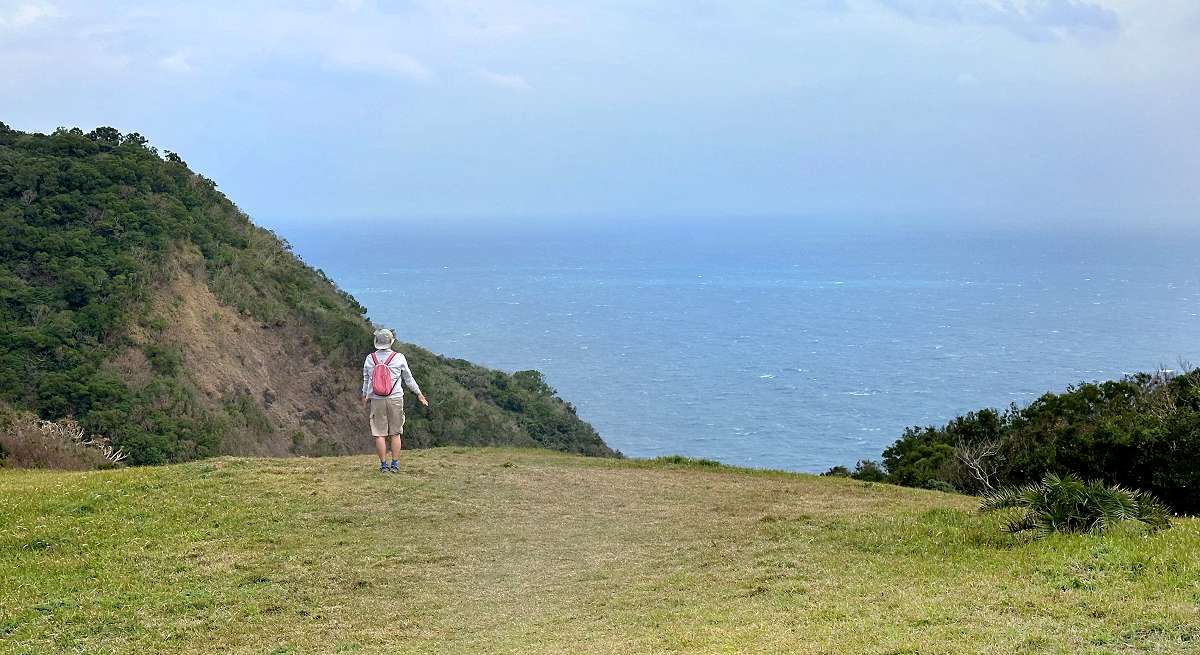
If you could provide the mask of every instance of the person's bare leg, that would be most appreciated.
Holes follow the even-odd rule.
[[[391,441],[392,458],[398,460],[402,445],[402,436],[398,434],[396,435],[392,435]]]
[[[375,444],[377,453],[380,461],[386,461],[386,456],[387,452],[386,447],[386,441],[385,437],[380,436],[375,438]]]

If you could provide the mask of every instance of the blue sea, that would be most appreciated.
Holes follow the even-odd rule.
[[[304,260],[324,271],[368,308],[371,319],[436,352],[508,371],[537,368],[612,447],[637,458],[677,453],[740,465],[815,472],[877,456],[909,426],[936,424],[973,409],[1021,404],[1081,381],[1101,380],[1200,360],[1200,238],[1149,232],[950,227],[797,221],[562,222],[396,223],[387,248],[362,225],[276,227]]]

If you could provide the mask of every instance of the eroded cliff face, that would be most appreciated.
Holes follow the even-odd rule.
[[[169,258],[164,277],[152,291],[149,316],[130,331],[131,346],[109,362],[135,389],[154,380],[154,371],[144,352],[149,345],[182,354],[179,377],[189,384],[206,410],[226,417],[230,424],[221,441],[220,451],[225,454],[284,456],[366,452],[371,446],[364,413],[358,398],[360,379],[357,368],[329,361],[317,347],[304,325],[267,326],[222,303],[209,288],[205,264],[195,247],[181,247]]]

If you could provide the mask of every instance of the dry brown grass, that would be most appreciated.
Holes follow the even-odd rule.
[[[88,470],[118,463],[125,459],[124,454],[110,446],[106,438],[87,435],[76,422],[68,418],[56,422],[41,420],[29,413],[0,409],[0,466],[22,468],[44,468],[66,470]]]

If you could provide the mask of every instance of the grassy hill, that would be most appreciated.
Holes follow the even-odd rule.
[[[596,653],[711,652],[921,654],[998,653],[1196,653],[1200,643],[1200,520],[1180,519],[1175,528],[1149,537],[1132,531],[1027,543],[1000,533],[1000,517],[974,515],[974,500],[962,496],[848,480],[707,466],[574,457],[539,449],[438,449],[409,452],[401,475],[378,474],[368,458],[276,459],[223,458],[178,465],[80,473],[0,470],[0,653]]]
[[[21,439],[4,432],[14,419],[4,406],[50,419],[74,416],[89,433],[108,437],[137,464],[173,462],[220,454],[267,455],[321,455],[363,452],[372,447],[359,397],[362,359],[370,348],[371,325],[362,306],[320,272],[304,264],[283,240],[253,224],[210,180],[192,171],[177,153],[159,153],[140,134],[122,134],[113,128],[61,129],[49,135],[19,132],[0,123],[0,466],[6,457],[20,465],[39,465]],[[616,455],[535,370],[508,374],[437,355],[411,344],[400,344],[433,407],[428,411],[411,411],[406,435],[409,446],[456,444],[536,446],[593,455]]]

